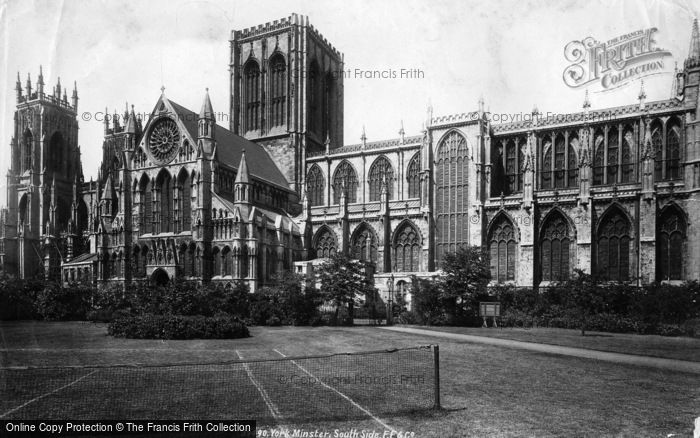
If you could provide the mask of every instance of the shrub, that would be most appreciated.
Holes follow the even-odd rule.
[[[413,277],[412,284],[414,311],[417,317],[418,323],[425,325],[442,325],[447,321],[441,300],[441,294],[439,286],[434,282]]]
[[[44,283],[36,281],[25,281],[4,277],[0,279],[0,320],[9,320],[34,319],[40,317],[36,312],[34,303],[38,292],[44,288]]]
[[[108,325],[108,333],[113,336],[118,337],[141,339],[229,339],[250,337],[248,328],[241,322],[237,318],[222,314],[209,317],[199,315],[195,316],[175,315],[169,314],[163,315],[144,314],[140,315],[119,317]]]
[[[64,287],[54,283],[50,283],[43,289],[37,293],[35,304],[36,311],[45,319],[50,320],[84,320],[90,307],[90,303],[92,290],[88,287],[74,284]]]

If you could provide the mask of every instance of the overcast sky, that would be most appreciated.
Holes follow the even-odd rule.
[[[480,95],[491,112],[529,112],[536,104],[541,112],[566,112],[580,110],[585,91],[566,87],[561,76],[568,63],[563,55],[566,43],[588,37],[603,41],[644,28],[657,27],[656,44],[673,55],[664,59],[666,73],[644,79],[648,101],[670,97],[674,61],[682,65],[688,51],[692,19],[699,14],[700,2],[687,0],[625,1],[533,1],[397,0],[381,1],[355,0],[333,1],[303,0],[211,1],[171,0],[156,1],[0,0],[0,83],[5,91],[0,94],[0,202],[5,203],[5,172],[9,165],[9,144],[12,133],[16,75],[19,70],[23,86],[29,71],[34,85],[41,63],[49,92],[59,76],[70,91],[77,80],[80,100],[78,115],[116,109],[123,112],[126,100],[142,112],[151,112],[164,84],[167,97],[198,112],[205,87],[209,87],[214,111],[225,111],[228,103],[228,69],[230,31],[286,17],[293,12],[309,16],[310,21],[345,57],[346,69],[379,70],[422,69],[423,79],[345,79],[345,144],[358,143],[363,124],[369,141],[395,137],[403,119],[407,135],[419,133],[429,101],[436,116],[476,110]],[[94,177],[101,158],[102,122],[80,120],[79,142],[82,148],[85,178]],[[637,102],[639,80],[615,90],[602,93],[590,91],[593,109]]]

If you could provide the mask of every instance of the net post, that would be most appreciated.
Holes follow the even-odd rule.
[[[435,399],[434,409],[441,409],[440,392],[440,382],[439,359],[439,345],[433,345],[434,367],[434,401]]]

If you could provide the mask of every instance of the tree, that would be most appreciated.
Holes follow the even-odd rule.
[[[351,259],[343,254],[336,254],[320,267],[318,271],[318,276],[321,286],[321,296],[327,301],[332,302],[335,306],[335,314],[336,322],[341,306],[347,305],[349,317],[352,321],[354,302],[357,297],[368,297],[375,293],[373,282],[366,274],[365,264],[360,261]]]
[[[322,302],[319,292],[316,288],[309,285],[302,287],[306,280],[304,276],[290,272],[283,272],[276,277],[276,284],[275,288],[279,291],[280,299],[280,303],[284,309],[286,314],[286,318],[294,325],[302,325],[309,324],[318,311],[318,307]]]
[[[413,275],[412,279],[413,309],[420,323],[426,325],[432,325],[444,323],[444,314],[441,299],[441,291],[438,284],[433,281],[418,278]]]
[[[459,247],[455,253],[445,253],[442,264],[443,276],[440,280],[441,292],[441,298],[450,323],[454,323],[456,316],[460,314],[470,317],[476,315],[479,300],[487,297],[487,285],[491,278],[488,254],[484,249],[476,246]]]
[[[574,312],[577,316],[582,337],[584,336],[589,318],[597,312],[601,306],[602,302],[602,297],[598,290],[598,280],[589,274],[577,269],[573,278],[564,284],[565,288],[564,303],[566,307]]]

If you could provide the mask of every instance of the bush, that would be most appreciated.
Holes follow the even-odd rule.
[[[0,320],[10,320],[35,319],[39,317],[37,313],[34,305],[37,293],[43,289],[45,285],[43,282],[18,280],[5,277],[0,278]]]
[[[236,318],[229,315],[221,314],[209,317],[199,315],[195,316],[175,315],[170,314],[164,315],[143,314],[141,315],[120,317],[111,322],[108,326],[108,333],[113,336],[118,337],[140,339],[228,339],[241,338],[250,336],[248,328]]]
[[[53,283],[48,285],[37,294],[35,304],[36,311],[46,320],[84,320],[89,309],[92,292],[91,288],[75,284],[64,287]]]

